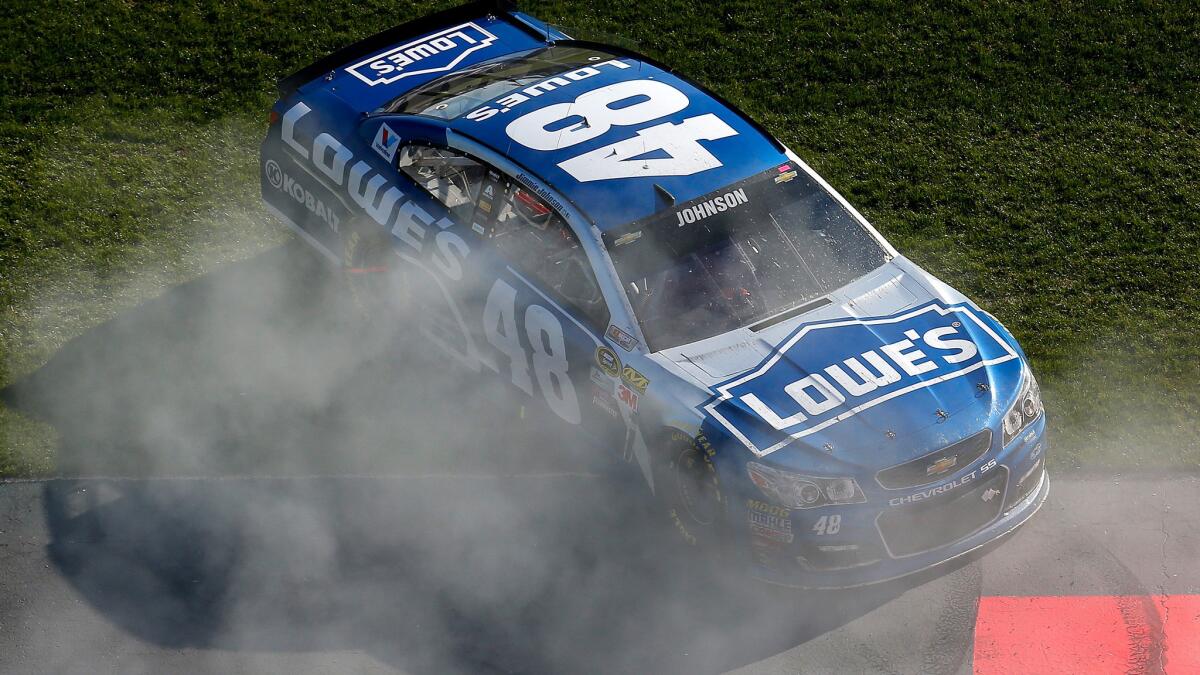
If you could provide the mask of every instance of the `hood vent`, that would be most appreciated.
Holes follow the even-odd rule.
[[[749,327],[752,332],[757,332],[771,326],[788,320],[792,318],[832,303],[828,298],[822,298],[815,301],[801,305],[792,309],[776,315]]]

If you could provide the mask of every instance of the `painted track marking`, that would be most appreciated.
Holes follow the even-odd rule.
[[[1160,596],[1083,596],[981,597],[975,630],[974,671],[977,675],[1060,673],[1163,673],[1177,675],[1200,673],[1200,595],[1164,595]],[[1147,658],[1156,653],[1159,658]]]

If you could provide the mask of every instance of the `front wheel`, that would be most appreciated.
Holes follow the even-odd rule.
[[[666,434],[657,456],[655,482],[660,501],[664,504],[672,524],[688,545],[715,550],[727,544],[726,501],[721,488],[718,474],[709,454],[702,445],[683,432],[672,430]]]

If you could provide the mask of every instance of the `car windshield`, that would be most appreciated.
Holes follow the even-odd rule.
[[[519,88],[530,86],[552,77],[612,58],[612,56],[592,49],[573,47],[551,47],[531,51],[518,57],[506,56],[501,60],[487,62],[434,80],[404,95],[386,107],[387,111],[429,116],[445,119],[455,119],[483,104],[503,96]]]
[[[603,235],[604,239],[650,348],[660,350],[692,342],[771,318],[826,294],[885,264],[888,255],[874,236],[831,194],[792,162]]]

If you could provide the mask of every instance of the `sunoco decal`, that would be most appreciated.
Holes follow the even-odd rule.
[[[989,366],[1017,358],[1016,352],[967,306],[946,306],[936,303],[893,317],[839,320],[803,326],[794,333],[766,360],[750,372],[716,387],[716,397],[702,408],[760,458],[792,441],[839,423],[871,407]],[[864,350],[854,345],[878,345]]]
[[[465,23],[399,46],[348,67],[346,71],[370,86],[392,83],[407,77],[448,71],[454,68],[473,52],[486,48],[497,40],[495,36],[473,23]]]

